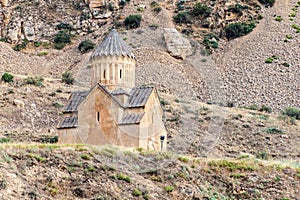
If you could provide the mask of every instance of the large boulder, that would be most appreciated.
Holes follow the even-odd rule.
[[[188,39],[183,37],[183,35],[173,28],[165,28],[164,31],[164,38],[166,43],[167,49],[171,56],[176,57],[174,58],[185,59],[188,55],[192,54],[192,47]]]

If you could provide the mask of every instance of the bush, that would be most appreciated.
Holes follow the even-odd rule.
[[[61,23],[56,26],[57,29],[60,30],[64,29],[68,30],[72,30],[73,28],[70,24],[61,22]]]
[[[59,31],[57,35],[55,37],[54,42],[57,43],[70,43],[71,41],[70,33],[68,31],[62,30],[60,31]]]
[[[280,129],[274,127],[270,127],[266,129],[266,132],[272,134],[280,134],[284,132]]]
[[[285,108],[285,109],[282,113],[285,115],[292,117],[293,117],[298,120],[300,120],[300,110],[298,108],[292,107],[287,107],[289,108]]]
[[[34,44],[35,47],[39,47],[41,44],[41,42],[37,41],[35,41]]]
[[[69,32],[69,31],[64,30],[60,30],[57,34],[54,39],[55,44],[55,48],[60,50],[60,49],[64,48],[65,44],[67,44],[71,42],[71,36]]]
[[[266,6],[273,6],[275,2],[275,0],[259,0],[260,3]]]
[[[66,71],[62,74],[62,82],[68,84],[73,84],[75,80],[73,77],[73,76],[70,72]]]
[[[213,34],[207,34],[204,39],[202,43],[203,43],[203,44],[207,49],[214,48],[218,48],[218,40],[219,38]]]
[[[138,196],[142,195],[142,193],[139,189],[135,188],[132,194],[134,195],[132,196]]]
[[[184,11],[185,12],[181,12],[179,13],[175,16],[173,18],[174,21],[179,24],[188,23],[190,22],[191,17],[189,13]]]
[[[265,60],[265,63],[272,63],[273,61],[278,59],[279,58],[275,55],[274,55],[270,57]]]
[[[41,83],[45,80],[44,79],[43,77],[36,76],[34,77],[28,77],[23,80],[24,84],[31,84],[37,86],[43,86],[43,83]]]
[[[9,43],[9,39],[5,37],[1,37],[0,39],[0,43],[1,42]]]
[[[239,4],[235,4],[234,6],[230,6],[228,9],[229,12],[232,12],[238,14],[240,17],[243,13],[242,11],[249,8],[247,7],[249,6],[244,5],[246,6]]]
[[[269,107],[265,105],[262,105],[259,109],[259,111],[263,111],[269,113],[273,112],[271,111],[273,110]]]
[[[13,50],[18,51],[19,51],[26,48],[26,47],[29,42],[27,39],[23,39],[23,42],[20,44],[15,45],[13,48]]]
[[[276,16],[275,19],[275,20],[279,22],[283,20],[284,19],[280,16]]]
[[[156,6],[153,10],[154,12],[159,13],[162,9],[162,8],[158,6],[157,8]]]
[[[238,22],[236,23],[232,23],[226,26],[225,29],[226,37],[229,39],[231,39],[243,36],[249,34],[256,26],[254,22],[248,24],[246,23],[242,23]]]
[[[7,82],[13,82],[13,80],[14,76],[11,74],[7,72],[6,72],[2,75],[1,79],[2,81]]]
[[[142,16],[140,15],[130,15],[124,20],[124,24],[128,30],[129,29],[138,28],[140,25],[142,18]]]
[[[65,43],[56,43],[54,46],[55,49],[60,50],[64,48],[65,47]]]
[[[85,40],[81,42],[78,47],[79,51],[83,52],[87,52],[89,50],[94,48],[95,47],[95,43],[91,42],[93,41],[87,40]]]
[[[174,189],[174,187],[172,186],[166,186],[165,189],[166,192],[172,192]]]
[[[212,10],[213,9],[207,6],[208,5],[203,4],[200,2],[199,2],[195,4],[193,8],[192,14],[194,15],[192,16],[198,16],[207,17],[211,14]]]

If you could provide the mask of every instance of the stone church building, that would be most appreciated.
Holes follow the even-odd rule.
[[[135,65],[136,61],[131,49],[120,37],[114,28],[96,48],[90,58],[93,71],[90,91],[85,91],[73,92],[69,98],[68,102],[63,111],[64,117],[58,128],[59,132],[59,143],[86,143],[96,145],[110,144],[127,147],[141,147],[148,150],[161,150],[161,147],[166,148],[167,132],[162,120],[163,111],[160,104],[158,94],[155,88],[148,86],[135,87]]]

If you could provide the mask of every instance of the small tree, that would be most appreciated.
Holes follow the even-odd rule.
[[[3,80],[5,82],[13,82],[13,80],[14,76],[7,72],[6,72],[2,75],[1,80]]]
[[[55,44],[55,48],[57,49],[61,49],[64,48],[65,44],[70,43],[71,41],[71,37],[69,31],[65,30],[60,30],[57,34],[54,39]]]
[[[138,28],[140,25],[142,18],[142,16],[140,15],[130,15],[124,20],[124,24],[128,30],[129,29]]]
[[[200,2],[199,2],[195,4],[193,8],[192,14],[194,15],[192,16],[200,16],[207,17],[211,14],[212,10],[213,9],[204,4]]]
[[[73,77],[73,76],[70,72],[66,71],[62,74],[62,82],[68,84],[73,84],[75,80]]]
[[[83,52],[87,52],[89,50],[94,48],[95,47],[95,43],[91,42],[93,41],[87,40],[85,40],[81,42],[78,47],[79,51]]]
[[[177,14],[177,15],[173,17],[174,21],[179,24],[185,23],[189,23],[190,21],[191,16],[190,15],[189,13],[184,11],[185,12],[181,12]]]
[[[293,107],[287,107],[283,112],[283,114],[288,116],[293,117],[298,120],[300,120],[300,109]]]
[[[246,35],[250,33],[256,26],[253,22],[248,24],[246,23],[242,23],[238,22],[236,23],[232,23],[226,26],[225,29],[226,37],[229,39],[231,39]]]

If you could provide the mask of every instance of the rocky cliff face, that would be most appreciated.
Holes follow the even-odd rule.
[[[15,43],[25,38],[31,41],[41,41],[45,42],[50,41],[57,32],[56,27],[61,23],[69,24],[72,29],[72,33],[78,35],[82,36],[97,30],[107,22],[117,8],[117,1],[112,1],[108,2],[100,0],[88,1],[79,1],[45,0],[26,1],[20,0],[11,1],[7,0],[2,0],[0,8],[0,37],[5,38],[8,42]]]

